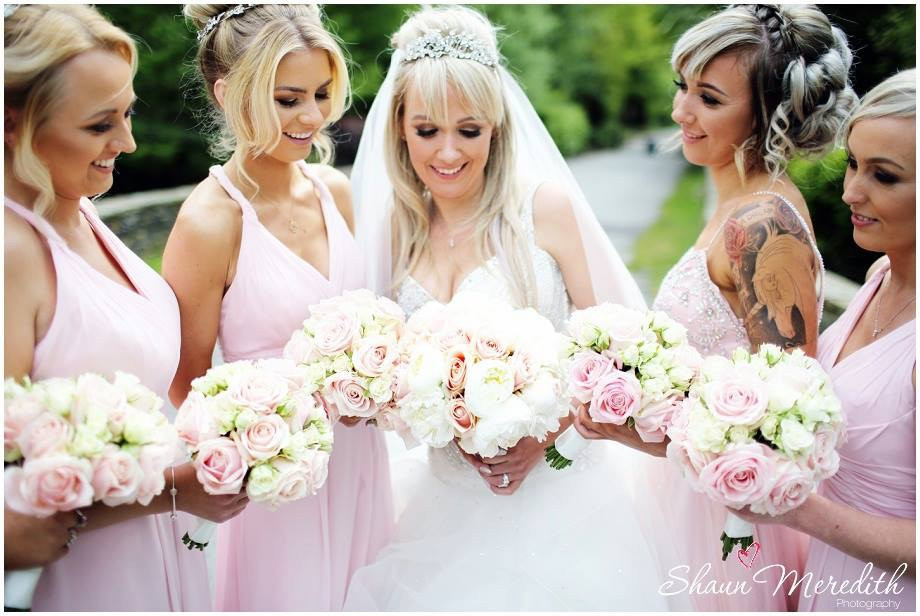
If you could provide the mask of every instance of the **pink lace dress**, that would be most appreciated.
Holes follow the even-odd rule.
[[[660,520],[653,521],[654,515],[645,518],[650,533],[657,538],[660,571],[663,579],[675,582],[674,588],[689,596],[696,610],[719,611],[784,611],[795,609],[796,597],[787,595],[788,587],[777,589],[781,579],[779,568],[765,568],[774,563],[802,571],[808,539],[805,535],[779,525],[755,526],[754,538],[762,548],[750,569],[737,559],[737,550],[722,562],[720,538],[728,510],[693,490],[682,477],[676,465],[665,460],[655,460],[651,469],[662,484],[652,488],[660,498]],[[727,356],[737,347],[751,350],[751,343],[743,325],[708,274],[707,253],[713,241],[721,235],[721,226],[706,247],[701,249],[691,247],[665,277],[653,305],[654,309],[664,311],[687,328],[689,341],[705,356],[716,354]],[[823,284],[823,262],[812,239],[812,246],[820,267],[819,285]],[[794,206],[780,195],[770,193],[782,199],[798,217],[803,227],[808,228]],[[819,321],[823,303],[823,293],[819,290]]]
[[[164,400],[178,364],[180,343],[179,314],[176,298],[167,283],[133,253],[103,224],[90,200],[82,200],[80,208],[101,246],[112,256],[134,287],[133,291],[102,274],[71,249],[46,220],[7,198],[4,205],[31,224],[47,243],[54,264],[56,283],[56,303],[49,330],[36,346],[30,376],[33,380],[72,376],[91,371],[110,377],[118,370],[135,375]],[[178,538],[195,519],[180,513],[175,525],[166,514],[144,516],[96,530],[81,533],[66,556],[44,568],[33,599],[33,611],[151,611],[210,610],[206,561],[203,554],[189,552]]]
[[[241,515],[219,526],[216,593],[217,609],[225,611],[325,611],[341,609],[352,572],[371,561],[389,539],[393,520],[388,462],[384,439],[374,427],[359,425],[350,428],[338,423],[334,429],[335,442],[327,482],[318,494],[272,511],[261,505],[250,504]],[[220,166],[211,167],[211,173],[240,207],[243,221],[241,242],[235,277],[222,300],[219,338],[225,361],[281,356],[285,343],[309,314],[309,306],[347,290],[366,287],[360,252],[323,181],[304,163],[301,168],[319,196],[326,227],[330,253],[328,278],[285,246],[261,224],[251,204],[229,180]]]
[[[886,333],[873,342],[838,361],[838,357],[858,320],[877,291],[888,268],[874,274],[856,295],[844,314],[820,336],[818,359],[830,376],[836,394],[841,400],[847,421],[846,442],[839,448],[840,462],[838,473],[820,484],[819,493],[828,498],[872,515],[909,519],[916,518],[916,396],[911,377],[916,361],[916,321],[912,320]],[[894,572],[872,567],[866,579],[877,579],[884,573],[885,581],[876,590],[873,584],[863,584],[865,592],[833,595],[829,592],[814,594],[816,580],[849,580],[852,586],[860,578],[868,564],[815,539],[810,542],[806,570],[813,575],[812,592],[803,590],[799,604],[799,611],[866,610],[868,601],[891,602],[885,610],[916,611],[916,582],[903,573],[896,580],[897,588],[888,584]]]

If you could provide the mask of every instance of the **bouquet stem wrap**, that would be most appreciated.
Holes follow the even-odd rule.
[[[4,579],[4,607],[14,608],[22,610],[31,610],[34,593],[42,572],[42,566],[28,569],[5,572]]]
[[[195,549],[204,550],[208,545],[218,525],[218,524],[209,520],[201,519],[193,531],[185,533],[182,538],[182,542],[186,545],[189,550]]]
[[[721,540],[723,545],[722,552],[722,561],[726,560],[727,556],[731,553],[736,545],[740,545],[742,550],[746,550],[753,542],[753,524],[742,519],[729,511],[723,530]]]
[[[555,469],[563,469],[569,466],[580,456],[590,443],[578,433],[574,426],[569,426],[556,440],[554,444],[547,448],[545,454],[546,461]]]

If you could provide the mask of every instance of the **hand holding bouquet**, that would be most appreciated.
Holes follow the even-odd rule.
[[[719,356],[708,357],[686,404],[675,417],[669,432],[668,457],[680,465],[694,489],[731,508],[749,507],[753,513],[772,515],[782,514],[802,504],[820,480],[833,475],[838,467],[839,459],[836,448],[844,436],[845,425],[839,401],[833,393],[827,376],[816,360],[805,355],[800,349],[786,354],[778,346],[766,344],[753,354],[738,348],[730,360]],[[753,525],[730,513],[721,539],[723,561],[738,543],[745,549],[753,542]]]
[[[209,494],[238,494],[244,487],[251,501],[274,507],[314,494],[325,482],[329,457],[333,442],[332,428],[324,410],[312,396],[308,372],[290,361],[279,359],[239,361],[214,367],[192,382],[192,391],[180,407],[176,421],[177,430],[192,456],[198,480]],[[194,532],[185,534],[183,541],[189,548],[204,549],[217,525],[204,520]]]
[[[580,403],[588,405],[588,413],[594,422],[628,426],[635,430],[643,441],[659,443],[663,441],[674,413],[685,397],[702,361],[697,351],[688,343],[685,328],[660,311],[641,311],[614,304],[603,304],[574,312],[566,325],[570,339],[567,355],[569,395]],[[588,443],[571,427],[547,450],[546,459],[556,469],[568,467]]]
[[[180,456],[180,444],[175,430],[161,410],[163,401],[131,375],[117,372],[111,381],[91,372],[72,378],[52,378],[33,383],[27,377],[21,384],[12,379],[5,379],[4,447],[5,505],[22,514],[43,517],[88,507],[98,500],[111,507],[132,503],[149,504],[165,487],[164,471]],[[5,573],[5,604],[10,607],[29,608],[42,568]],[[77,538],[76,528],[71,528],[69,544]],[[77,519],[86,519],[78,511]]]

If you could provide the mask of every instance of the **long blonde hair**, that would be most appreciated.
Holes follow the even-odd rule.
[[[47,216],[54,207],[55,197],[52,178],[48,169],[35,153],[33,143],[36,133],[62,101],[60,95],[62,65],[80,53],[96,49],[113,52],[131,65],[133,75],[137,67],[137,54],[135,43],[127,33],[115,26],[93,8],[80,5],[29,5],[19,6],[13,14],[4,19],[4,44],[5,106],[20,112],[18,123],[19,136],[14,146],[5,145],[6,156],[12,156],[14,177],[38,192],[32,208],[37,214]]]
[[[500,245],[517,302],[523,306],[535,304],[536,291],[529,245],[523,231],[521,191],[515,178],[514,132],[498,69],[470,59],[461,59],[446,55],[438,58],[425,57],[401,63],[395,81],[384,137],[387,171],[393,185],[392,243],[393,264],[392,289],[397,289],[428,251],[430,227],[430,195],[412,167],[407,145],[401,136],[406,97],[410,88],[427,102],[429,118],[442,125],[447,123],[449,90],[460,96],[460,104],[495,127],[485,173],[483,196],[473,215],[477,222],[471,235],[476,257],[484,263],[489,252],[500,252],[495,248]],[[495,27],[480,13],[464,7],[440,7],[421,11],[411,16],[391,38],[391,47],[404,51],[415,40],[428,33],[468,33],[499,58]]]
[[[259,4],[240,14],[223,19],[200,39],[197,55],[197,66],[211,105],[210,123],[213,130],[211,152],[217,158],[223,160],[238,152],[242,155],[237,162],[237,173],[253,189],[259,189],[242,167],[242,158],[260,156],[272,150],[282,140],[280,120],[274,105],[275,76],[281,60],[290,52],[317,49],[326,52],[333,78],[329,88],[331,110],[324,126],[315,136],[313,146],[320,162],[327,163],[333,158],[334,149],[332,140],[325,132],[330,124],[341,118],[350,101],[350,89],[347,63],[338,40],[323,25],[321,13],[316,5],[292,5]],[[237,5],[229,4],[186,4],[183,11],[200,32],[211,18]],[[214,97],[214,84],[219,79],[225,79],[227,86],[222,109]]]

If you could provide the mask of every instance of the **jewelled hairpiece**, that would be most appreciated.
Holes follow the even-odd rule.
[[[256,4],[239,4],[227,10],[212,17],[207,21],[205,25],[197,34],[197,39],[199,42],[223,21],[231,17],[239,15],[256,6]]]
[[[498,63],[498,58],[490,49],[473,35],[467,32],[458,32],[454,31],[444,34],[438,31],[434,31],[421,36],[409,43],[407,47],[404,62],[414,61],[425,57],[438,58],[445,56],[461,59],[473,60],[489,67],[495,67]]]

